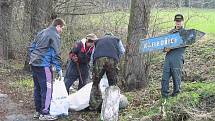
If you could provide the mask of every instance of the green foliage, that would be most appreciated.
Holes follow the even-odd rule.
[[[197,82],[195,83],[184,83],[182,86],[182,91],[179,95],[175,97],[171,97],[167,99],[160,98],[160,94],[158,92],[157,88],[153,87],[148,87],[145,92],[140,91],[136,92],[129,92],[124,94],[127,96],[130,103],[129,107],[121,112],[120,113],[120,120],[126,121],[135,119],[139,120],[143,117],[151,117],[151,119],[162,114],[161,113],[160,107],[161,108],[164,101],[166,100],[166,102],[164,105],[165,111],[167,116],[163,118],[168,121],[178,121],[185,120],[189,118],[190,118],[185,109],[189,109],[202,108],[203,107],[202,102],[204,102],[208,100],[206,99],[215,100],[215,83],[211,82],[205,83],[201,82]],[[209,103],[203,103],[205,104],[203,105],[207,104]]]
[[[127,98],[130,103],[134,98],[135,96],[133,92],[128,92],[126,93],[125,94],[125,95]]]
[[[148,116],[152,116],[157,115],[160,111],[159,107],[155,106],[153,107],[152,107],[147,110],[143,113],[143,115]]]
[[[31,78],[26,78],[28,79],[24,79],[18,80],[12,83],[11,86],[15,88],[19,88],[25,90],[33,90],[34,86],[33,81]]]
[[[196,83],[187,83],[184,85],[184,89],[182,89],[188,92],[194,92],[198,94],[202,97],[203,96],[215,95],[215,83],[211,82],[206,83],[200,82]]]
[[[165,106],[167,114],[167,120],[175,121],[175,120],[179,121],[180,120],[184,120],[189,118],[189,114],[184,110],[188,109],[193,108],[193,109],[202,107],[201,103],[207,99],[206,97],[215,96],[215,84],[213,83],[206,83],[198,82],[196,83],[186,83],[183,85],[183,89],[182,93],[177,96],[178,97],[169,98],[166,103]],[[204,100],[202,100],[203,98]],[[211,108],[213,108],[212,106]]]

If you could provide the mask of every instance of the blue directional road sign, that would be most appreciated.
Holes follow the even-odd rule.
[[[170,49],[184,47],[190,45],[194,43],[199,39],[205,35],[205,33],[194,29],[189,29],[191,30],[186,30],[172,34],[168,34],[161,36],[156,37],[147,39],[141,39],[140,41],[140,45],[139,49],[140,53],[146,53],[156,51],[160,51],[164,49],[165,48],[172,48]]]
[[[178,32],[174,34],[169,34],[153,38],[145,39],[141,39],[140,42],[140,52],[144,53],[147,52],[157,51],[162,50],[165,48],[172,48],[177,47],[183,45],[183,41],[181,37]]]

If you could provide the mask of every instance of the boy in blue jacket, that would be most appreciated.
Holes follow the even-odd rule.
[[[60,54],[61,42],[59,33],[60,34],[62,31],[62,29],[65,24],[63,20],[59,18],[56,19],[52,21],[54,22],[47,28],[39,32],[38,33],[35,38],[30,48],[29,47],[30,60],[29,64],[31,65],[34,84],[34,100],[36,109],[36,113],[34,114],[34,118],[39,118],[39,120],[53,120],[58,119],[54,116],[49,115],[49,109],[51,101],[52,89],[53,85],[52,80],[53,72],[52,74],[51,66],[55,66],[56,69],[58,73],[58,76],[62,77],[61,61]]]

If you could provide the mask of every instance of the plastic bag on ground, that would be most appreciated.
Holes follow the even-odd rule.
[[[88,107],[89,106],[90,94],[93,82],[91,82],[87,84],[75,93],[74,93],[70,95],[69,95],[68,99],[70,104],[69,107],[71,110],[78,111],[82,110]],[[99,85],[100,87],[100,89],[102,93],[102,95],[104,94],[105,90],[109,85],[108,84],[108,80],[106,78],[102,78]]]
[[[69,108],[72,110],[79,111],[84,109],[89,106],[90,94],[92,86],[92,82],[87,84],[79,90],[77,92],[70,95],[69,96],[68,98],[69,102]]]
[[[82,110],[88,107],[89,106],[90,94],[93,82],[91,82],[87,84],[86,85],[76,92],[69,95],[68,97],[69,103],[69,107],[71,110],[78,111]],[[104,100],[105,93],[105,89],[109,86],[107,78],[102,78],[99,85],[100,89],[102,93],[102,97]],[[127,98],[123,95],[120,94],[120,109],[127,107],[128,103]]]
[[[68,92],[67,94],[66,88],[64,83],[63,78],[60,80],[55,79],[55,80],[53,84],[53,90],[51,102],[50,109],[50,114],[53,115],[57,116],[62,115],[68,115],[69,103],[68,96]]]

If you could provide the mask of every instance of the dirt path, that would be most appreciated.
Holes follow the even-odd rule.
[[[16,96],[16,93],[10,92],[7,87],[4,80],[0,79],[0,121],[32,121],[32,114],[30,110],[26,110],[25,106],[26,106],[24,101],[20,100],[19,100],[11,99]]]
[[[22,108],[21,108],[23,104],[23,103],[18,104],[12,101],[10,97],[6,94],[2,94],[0,91],[0,120],[5,121],[31,121],[31,115],[29,114],[23,113]]]
[[[0,121],[40,121],[38,120],[33,120],[33,114],[35,110],[34,107],[33,94],[31,93],[34,93],[30,90],[23,91],[20,87],[13,87],[13,83],[17,80],[27,76],[29,76],[24,73],[24,75],[21,71],[9,72],[4,72],[0,70]],[[97,118],[99,115],[98,113],[94,112],[70,112],[70,115],[66,117],[58,119],[57,121],[84,121],[97,120]]]

